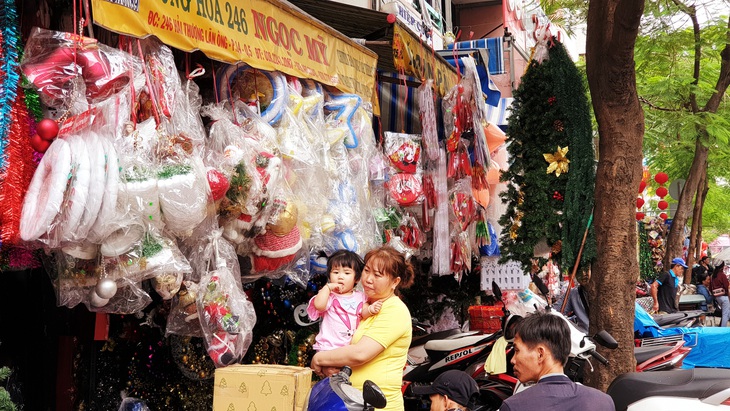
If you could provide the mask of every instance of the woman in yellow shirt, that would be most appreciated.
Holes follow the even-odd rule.
[[[369,303],[376,306],[382,304],[377,314],[362,320],[353,337],[350,345],[333,350],[319,352],[312,358],[311,365],[315,373],[321,376],[329,376],[344,366],[350,366],[353,371],[350,379],[353,386],[361,390],[365,379],[373,380],[387,396],[387,411],[402,411],[404,407],[401,391],[403,369],[407,360],[407,354],[411,339],[411,319],[409,310],[398,296],[398,290],[410,286],[414,278],[414,268],[401,253],[389,246],[385,246],[366,253],[365,265],[361,278],[361,282]]]

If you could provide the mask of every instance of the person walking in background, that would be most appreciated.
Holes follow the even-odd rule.
[[[721,310],[722,314],[720,326],[724,328],[727,324],[730,317],[730,300],[728,296],[730,285],[727,277],[724,271],[725,266],[724,262],[719,263],[713,271],[710,288],[715,299]]]
[[[661,273],[651,286],[651,295],[653,299],[653,312],[673,313],[678,311],[677,306],[677,292],[680,279],[684,275],[684,270],[688,267],[682,258],[674,258],[671,262],[670,271]]]

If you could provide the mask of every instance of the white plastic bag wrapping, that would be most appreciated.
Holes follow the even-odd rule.
[[[70,33],[52,31],[36,27],[32,29],[24,50],[21,69],[30,82],[38,91],[44,104],[57,108],[74,106],[73,100],[81,99],[94,103],[101,101],[117,93],[129,84],[131,79],[141,72],[140,60],[124,52],[107,46],[94,39],[80,36]]]
[[[166,336],[171,334],[195,337],[203,337],[203,331],[200,324],[197,308],[198,283],[191,281],[184,281],[178,293],[173,297],[169,314],[167,319],[165,332]]]
[[[223,367],[240,361],[245,354],[252,340],[252,331],[256,321],[256,315],[253,305],[234,281],[234,274],[229,267],[219,265],[217,269],[207,272],[201,280],[197,298],[197,307],[208,353],[217,367]]]

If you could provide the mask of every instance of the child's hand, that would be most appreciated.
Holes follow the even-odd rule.
[[[381,309],[383,302],[382,300],[378,300],[370,305],[368,309],[372,315],[374,315],[378,313]]]
[[[340,293],[341,285],[337,283],[328,283],[327,286],[330,290],[332,292]]]

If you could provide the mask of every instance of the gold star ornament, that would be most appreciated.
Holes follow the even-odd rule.
[[[556,152],[552,154],[548,153],[543,154],[544,158],[549,164],[546,173],[549,174],[554,172],[557,178],[564,173],[568,172],[570,162],[567,158],[568,146],[561,148],[559,145]]]

